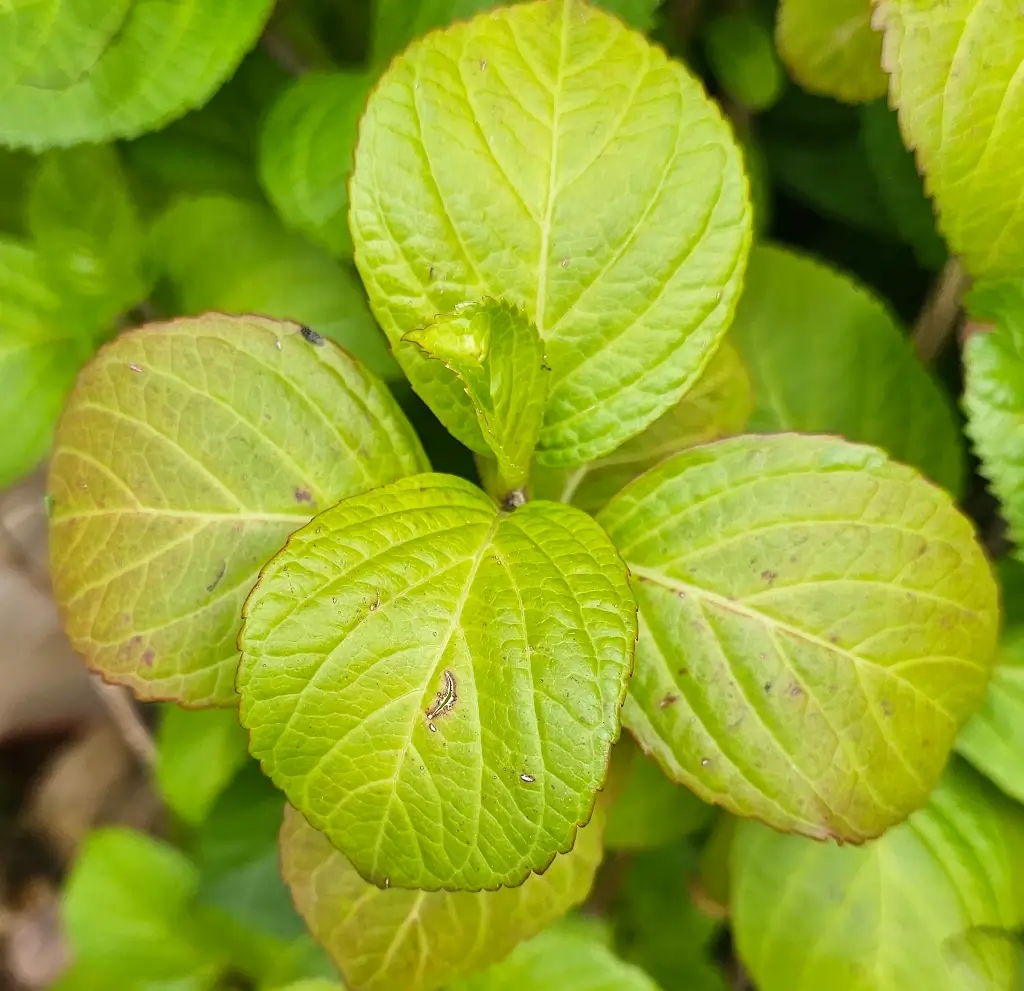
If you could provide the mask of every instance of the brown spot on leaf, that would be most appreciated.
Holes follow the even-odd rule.
[[[451,711],[454,707],[458,700],[457,683],[453,673],[449,669],[443,672],[444,684],[443,689],[437,693],[435,703],[426,713],[428,720],[432,720]]]
[[[761,579],[771,585],[777,577],[777,573],[768,569],[766,569],[761,572]]]
[[[763,689],[766,694],[770,694],[773,686],[773,681],[769,681],[764,684]]]
[[[796,683],[790,685],[789,691],[789,695],[795,698],[803,695],[803,690]]]
[[[147,648],[143,654],[141,659],[142,663],[148,667],[152,665],[155,658],[155,653],[151,648]]]
[[[892,716],[892,704],[885,698],[879,700],[879,706],[884,716],[888,718]]]
[[[665,695],[659,702],[659,708],[665,709],[679,701],[679,695],[670,693]]]
[[[301,326],[300,331],[301,335],[306,341],[315,346],[320,347],[324,346],[324,338],[319,334],[306,326]]]
[[[222,560],[219,565],[218,570],[213,579],[206,587],[207,592],[213,592],[223,578],[226,571],[226,560]]]
[[[303,487],[297,487],[294,491],[294,496],[297,503],[312,503],[313,499],[311,491],[307,488]]]

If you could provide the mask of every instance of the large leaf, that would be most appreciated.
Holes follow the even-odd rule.
[[[731,318],[742,275],[752,225],[740,151],[717,110],[688,71],[612,18],[575,0],[549,0],[506,8],[428,36],[397,58],[374,91],[363,119],[350,195],[355,256],[375,313],[413,385],[451,431],[478,453],[488,453],[468,399],[449,373],[400,337],[466,301],[502,296],[526,311],[545,341],[553,381],[537,460],[554,467],[581,464],[611,452],[675,404],[709,361]]]
[[[875,842],[859,847],[842,847],[779,834],[751,821],[739,825],[733,859],[733,923],[739,954],[760,991],[801,991],[820,988],[832,991],[964,991],[968,988],[1012,991],[1015,962],[1009,940],[963,941],[973,928],[1014,929],[1021,923],[1020,891],[1024,833],[1024,812],[959,762],[951,768],[925,808]],[[975,985],[965,981],[964,965],[986,977]]]
[[[0,238],[0,418],[6,425],[0,438],[0,490],[32,470],[45,455],[65,396],[73,383],[75,374],[95,348],[91,336],[73,327],[64,314],[60,298],[49,286],[38,253],[21,242]]]
[[[73,0],[59,3],[34,0],[13,0],[0,9],[0,143],[37,149],[132,136],[157,128],[207,99],[232,72],[259,35],[273,5],[272,0],[220,0],[215,4],[188,0]]]
[[[253,313],[302,323],[346,348],[378,375],[391,379],[401,376],[388,350],[387,342],[374,321],[356,274],[298,235],[286,230],[265,206],[213,195],[180,199],[161,216],[152,230],[151,247],[155,262],[174,284],[183,312],[193,314],[214,310],[240,314]]]
[[[557,858],[544,874],[530,876],[521,886],[490,892],[421,892],[392,888],[384,890],[367,883],[325,836],[310,827],[298,813],[288,808],[281,836],[282,870],[308,927],[331,953],[347,981],[364,991],[432,991],[503,958],[522,940],[529,939],[586,897],[601,859],[602,811],[598,807],[592,822],[579,832],[572,851]]]
[[[991,670],[998,619],[996,584],[971,526],[945,493],[876,450],[829,438],[784,435],[735,438],[680,454],[627,487],[598,516],[630,568],[640,611],[640,641],[623,722],[669,774],[709,801],[786,830],[856,842],[879,834],[922,804],[938,778],[959,728],[980,704]]]
[[[973,275],[995,277],[1019,274],[1024,267],[1024,211],[1019,193],[1023,174],[1019,149],[1024,142],[1024,90],[1018,85],[1024,59],[1024,21],[1016,0],[875,0],[877,25],[885,29],[883,61],[890,74],[890,100],[897,107],[906,144],[914,149],[939,212],[940,226],[950,246]]]
[[[730,336],[740,350],[754,381],[755,409],[749,425],[751,430],[836,433],[850,440],[880,446],[897,459],[917,467],[952,492],[958,494],[963,484],[964,452],[955,410],[939,383],[923,365],[885,303],[861,285],[810,258],[777,247],[759,246],[753,251],[744,292]]]
[[[997,658],[997,663],[982,707],[963,729],[957,741],[957,751],[1011,796],[1024,804],[1024,629],[1019,627],[1005,634]]]
[[[1019,548],[1024,538],[1024,282],[984,283],[971,292],[968,303],[971,317],[980,323],[993,322],[993,329],[971,335],[965,347],[966,382],[963,403],[968,417],[967,430],[981,463],[981,469],[998,497],[1012,537]]]
[[[814,0],[781,0],[778,13],[776,36],[779,52],[792,75],[803,87],[813,92],[853,103],[877,99],[886,93],[887,78],[882,68],[882,36],[871,28],[871,0],[831,0],[827,4]]]
[[[340,499],[424,468],[425,458],[413,431],[383,385],[335,346],[302,327],[255,318],[207,317],[133,330],[105,347],[80,375],[59,425],[48,485],[53,502],[50,541],[54,590],[71,641],[93,668],[145,698],[172,697],[193,705],[235,705],[233,681],[238,658],[235,645],[242,605],[262,565],[308,517]]]
[[[284,551],[266,567],[245,608],[238,679],[243,724],[250,729],[250,750],[290,799],[375,885],[476,890],[520,883],[571,847],[578,826],[590,820],[596,790],[603,783],[633,654],[636,614],[625,568],[603,531],[583,512],[553,503],[532,502],[507,515],[470,483],[451,476],[422,474],[345,501],[293,535]]]
[[[709,366],[680,402],[638,435],[607,456],[573,469],[535,468],[531,478],[535,497],[567,502],[594,514],[627,483],[671,455],[688,448],[740,432],[749,418],[752,402],[750,379],[735,349],[727,341],[719,349]],[[490,476],[485,463],[480,472],[485,479]]]
[[[373,82],[372,76],[347,72],[303,75],[283,92],[268,115],[261,132],[259,151],[260,178],[269,197],[285,222],[337,256],[352,256],[352,243],[348,225],[348,186],[357,136],[357,124]]]

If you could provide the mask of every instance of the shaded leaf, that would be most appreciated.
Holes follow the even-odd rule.
[[[69,638],[90,666],[145,698],[171,697],[195,705],[233,705],[241,606],[261,566],[310,515],[342,498],[425,467],[425,457],[407,421],[383,385],[332,344],[292,324],[213,315],[130,331],[105,347],[80,375],[58,430],[47,489],[53,501],[50,543],[54,590]]]
[[[577,827],[589,821],[596,791],[604,781],[634,647],[635,608],[623,564],[601,529],[578,509],[534,501],[507,515],[477,488],[453,476],[419,475],[344,501],[292,536],[284,551],[271,561],[246,604],[238,679],[242,722],[250,731],[250,750],[293,804],[347,856],[363,876],[377,885],[472,890],[518,884],[572,846]]]
[[[603,812],[599,804],[591,823],[579,832],[572,852],[558,856],[544,874],[530,876],[521,886],[490,892],[419,892],[392,887],[385,890],[370,885],[332,844],[291,808],[287,808],[281,836],[282,870],[307,925],[333,956],[346,980],[365,991],[432,991],[505,957],[520,941],[531,938],[587,896],[600,860]]]
[[[955,494],[963,486],[964,452],[955,409],[936,379],[921,361],[885,303],[864,287],[844,275],[812,259],[779,247],[759,246],[752,253],[745,288],[731,333],[753,377],[755,407],[749,426],[757,432],[793,431],[840,434],[849,440],[880,446],[895,458],[917,467]]]
[[[829,437],[738,437],[681,454],[626,487],[597,517],[630,567],[640,612],[640,638],[623,721],[672,778],[739,815],[759,817],[776,828],[855,842],[878,835],[923,804],[940,773],[959,729],[980,703],[991,671],[998,621],[996,584],[970,524],[945,493],[878,451]]]
[[[703,43],[708,60],[715,75],[728,95],[742,106],[756,112],[764,111],[777,101],[785,84],[785,77],[776,53],[772,35],[758,16],[741,10],[727,12],[711,19],[703,28]]]
[[[452,433],[478,453],[488,453],[468,399],[449,374],[399,338],[464,302],[500,296],[523,308],[540,331],[552,370],[551,392],[537,461],[555,467],[581,464],[609,453],[673,406],[699,376],[726,330],[740,283],[752,226],[740,152],[725,122],[688,71],[616,20],[575,0],[549,0],[502,9],[426,37],[395,60],[371,96],[363,121],[351,190],[351,222],[357,261],[374,310],[412,384]]]

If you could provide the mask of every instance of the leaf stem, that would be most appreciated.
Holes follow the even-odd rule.
[[[919,358],[926,363],[931,363],[938,357],[957,325],[960,316],[962,296],[970,286],[970,279],[956,258],[951,258],[944,266],[930,292],[913,330],[913,343]]]

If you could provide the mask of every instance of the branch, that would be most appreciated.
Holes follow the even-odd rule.
[[[955,329],[960,317],[962,296],[970,286],[970,279],[956,258],[951,258],[944,266],[931,290],[915,326],[912,339],[919,358],[926,363],[932,363],[938,356]]]

